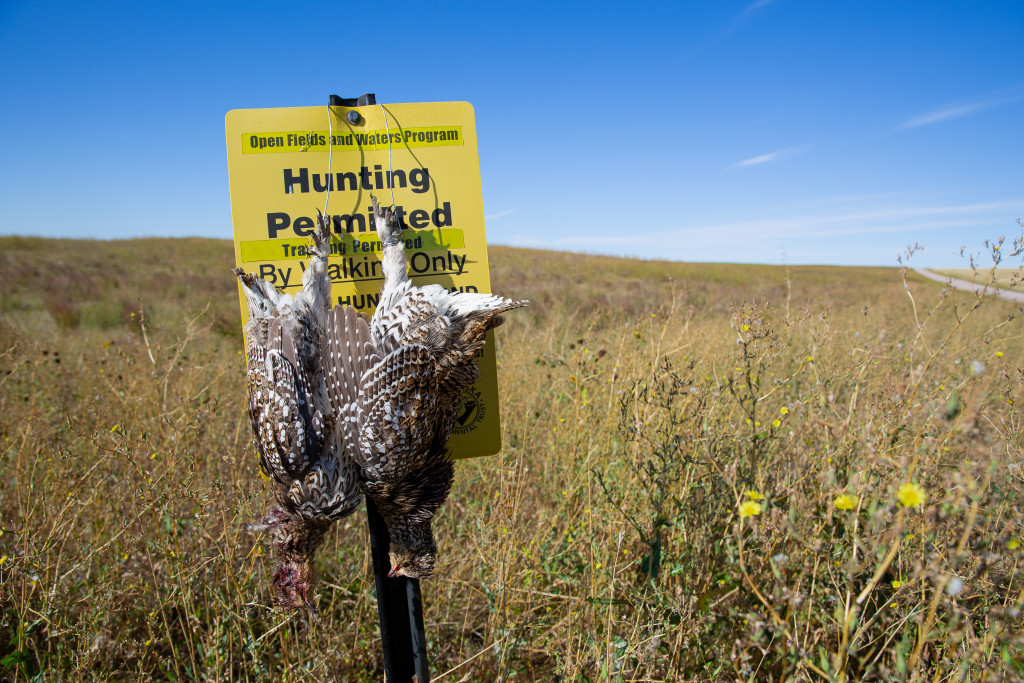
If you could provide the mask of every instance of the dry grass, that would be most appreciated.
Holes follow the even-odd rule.
[[[1021,574],[1024,437],[1020,431],[1024,355],[1018,306],[978,299],[890,269],[787,268],[656,263],[495,247],[492,252],[495,290],[535,301],[499,331],[504,449],[500,456],[459,463],[455,491],[436,523],[442,552],[437,578],[423,584],[432,671],[449,681],[858,680],[1011,680],[1021,678],[1023,578]],[[196,679],[380,680],[380,654],[364,520],[359,514],[338,525],[320,558],[322,625],[268,609],[267,556],[259,541],[241,529],[266,504],[244,413],[241,346],[229,243],[207,241],[70,242],[0,238],[0,613],[0,651],[4,675],[19,680]],[[924,489],[924,505],[903,507],[896,492],[909,481]],[[851,511],[836,508],[841,493],[857,499]],[[744,502],[758,502],[760,514],[739,517]]]
[[[1000,268],[992,273],[991,284],[997,287],[1014,291],[1024,291],[1024,272],[1019,268]],[[985,283],[989,278],[989,269],[959,268],[957,269],[947,269],[933,271],[939,274],[981,284]]]

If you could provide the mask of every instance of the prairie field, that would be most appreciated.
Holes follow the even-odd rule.
[[[1019,268],[999,268],[994,271],[984,268],[960,268],[956,269],[946,269],[934,271],[940,274],[980,284],[986,283],[999,288],[1015,291],[1024,291],[1024,272]]]
[[[897,268],[786,267],[669,263],[496,247],[490,249],[493,291],[533,302],[497,331],[504,450],[498,456],[459,461],[453,494],[435,521],[440,554],[436,576],[422,584],[432,675],[441,681],[1004,681],[1024,679],[1024,417],[1024,330],[1020,305],[956,292]],[[361,511],[336,525],[318,556],[320,622],[271,608],[268,548],[244,528],[269,504],[245,416],[244,361],[231,243],[212,240],[75,241],[9,237],[0,241],[0,678],[11,680],[382,680],[381,656],[365,517]],[[1020,256],[1020,243],[994,254],[1009,261]]]

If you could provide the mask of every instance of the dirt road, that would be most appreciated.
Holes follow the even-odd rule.
[[[983,288],[983,286],[970,281],[944,276],[925,269],[914,269],[915,272],[927,278],[945,284],[949,284],[956,289],[975,292],[980,292]],[[1024,303],[1024,293],[1011,291],[990,286],[984,293],[1011,301],[1020,303]]]

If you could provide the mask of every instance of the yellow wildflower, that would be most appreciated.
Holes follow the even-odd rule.
[[[834,500],[835,507],[840,510],[850,510],[855,509],[859,501],[858,497],[843,493]]]
[[[781,425],[781,420],[777,418],[773,420],[772,425],[775,428],[779,428]]]
[[[749,326],[746,324],[745,324],[741,326],[741,331],[747,331],[749,330]]]
[[[1015,550],[1021,546],[1019,539],[1011,539],[1007,544],[1007,548],[1011,550]]]
[[[995,354],[997,358],[999,358],[1003,357],[1003,353],[1000,351],[999,351]]]
[[[780,412],[783,416],[784,415],[788,414],[789,410],[787,407],[783,406],[780,410]]]
[[[747,501],[740,504],[739,509],[739,514],[741,518],[756,516],[762,513],[762,507],[760,503],[753,501]]]
[[[926,499],[926,494],[923,488],[919,484],[908,482],[900,486],[897,492],[897,498],[903,507],[915,507],[923,505]]]
[[[899,580],[892,580],[891,584],[893,588],[898,589],[903,586],[903,582]]]
[[[744,495],[748,498],[752,500],[757,501],[764,500],[765,496],[759,492],[751,490],[747,490]]]

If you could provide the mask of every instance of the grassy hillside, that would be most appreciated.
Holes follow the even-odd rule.
[[[982,284],[987,282],[994,286],[1015,291],[1024,291],[1024,271],[1020,268],[1000,268],[990,272],[986,269],[960,268],[937,270],[935,272],[948,276]]]
[[[436,522],[441,554],[436,578],[422,584],[433,673],[451,681],[845,680],[1011,680],[1022,676],[1024,440],[1020,427],[1024,356],[1018,306],[959,293],[943,295],[941,285],[892,269],[777,267],[650,262],[508,248],[490,250],[494,291],[534,301],[498,331],[504,450],[500,456],[459,462],[454,492]],[[267,505],[244,410],[244,366],[230,243],[205,240],[61,241],[0,237],[0,670],[5,678],[50,680],[135,679],[381,680],[380,658],[365,521],[360,513],[336,525],[319,557],[321,625],[269,608],[268,553],[243,527]]]

